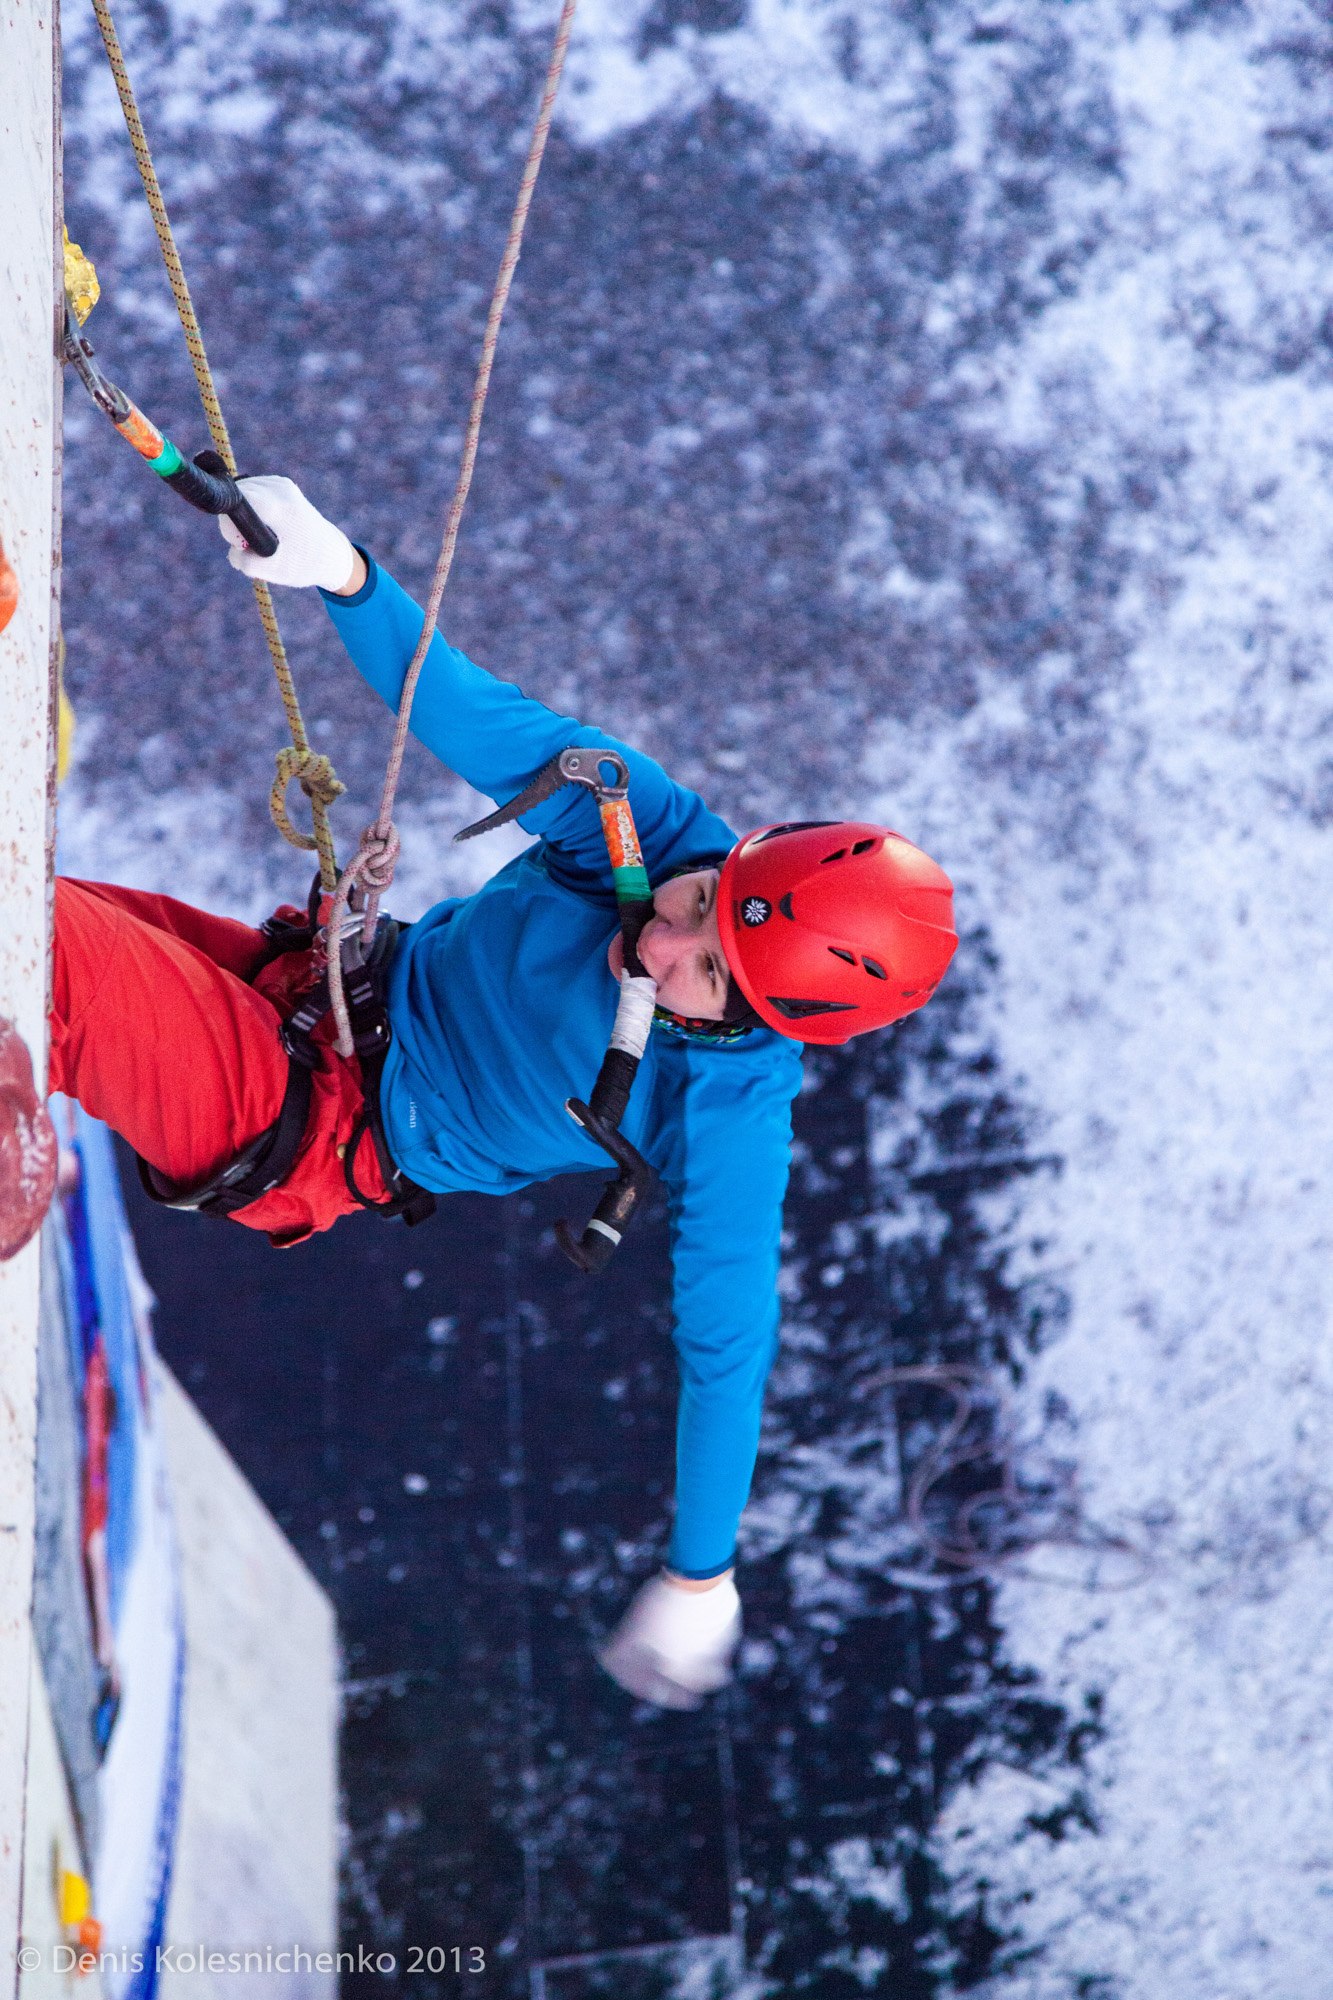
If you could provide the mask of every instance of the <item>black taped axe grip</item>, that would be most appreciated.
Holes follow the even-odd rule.
[[[619,1048],[611,1047],[606,1052],[590,1100],[591,1113],[599,1122],[614,1128],[619,1127],[625,1115],[640,1059]]]
[[[280,544],[277,535],[260,517],[227,470],[225,462],[216,451],[206,450],[197,454],[193,463],[184,460],[176,472],[166,476],[166,481],[190,504],[200,511],[214,516],[225,515],[230,518],[252,551],[262,559],[273,555]]]

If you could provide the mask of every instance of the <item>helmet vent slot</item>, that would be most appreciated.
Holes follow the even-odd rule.
[[[800,998],[785,998],[769,995],[769,1004],[786,1018],[795,1020],[832,1013],[858,1010],[852,1003],[832,1002]]]
[[[845,858],[848,850],[844,847],[822,857],[822,861],[821,865],[827,865]]]
[[[863,957],[862,963],[866,971],[875,978],[883,980],[888,978],[887,972],[880,963],[868,957]]]
[[[830,946],[829,950],[832,955],[846,963],[852,965],[856,963],[855,955],[846,949]]]
[[[813,830],[826,826],[837,825],[836,821],[815,821],[811,822],[790,822],[777,825],[760,834],[747,844],[751,846],[757,846],[792,833]]]
[[[791,891],[789,891],[780,898],[777,906],[781,914],[789,920],[794,920]]]
[[[851,853],[855,856],[868,851],[876,846],[876,841],[873,837],[857,841],[851,848]]]

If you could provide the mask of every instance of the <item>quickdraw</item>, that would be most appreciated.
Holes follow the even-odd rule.
[[[566,1255],[585,1273],[603,1269],[617,1248],[653,1175],[650,1166],[619,1130],[654,1018],[656,983],[646,972],[638,955],[638,940],[652,913],[652,895],[628,798],[629,766],[618,752],[601,747],[573,746],[551,761],[513,801],[454,835],[459,842],[513,821],[570,783],[588,788],[596,799],[611,866],[624,950],[625,969],[609,1044],[589,1100],[570,1098],[565,1106],[570,1115],[613,1159],[619,1169],[579,1237],[564,1220],[556,1224],[556,1237]],[[609,782],[603,774],[608,766],[614,775]]]

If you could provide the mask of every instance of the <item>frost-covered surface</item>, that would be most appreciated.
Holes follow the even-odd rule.
[[[1330,1224],[1321,1168],[1332,1107],[1333,1004],[1314,911],[1331,858],[1328,457],[1333,431],[1328,345],[1330,180],[1319,156],[1329,54],[1308,11],[1269,9],[1181,26],[1145,17],[1137,34],[1096,45],[1118,143],[1117,188],[1078,286],[998,363],[984,429],[997,450],[1034,453],[1057,530],[1052,598],[1077,516],[1111,503],[1119,580],[1099,631],[1056,637],[1015,687],[991,687],[956,731],[887,729],[876,751],[888,800],[953,856],[998,949],[997,1046],[1045,1116],[1044,1137],[1066,1170],[1033,1186],[1023,1216],[1070,1295],[1069,1325],[1028,1376],[1027,1400],[1055,1392],[1072,1413],[1084,1502],[1098,1520],[1131,1524],[1151,1556],[1144,1586],[1091,1601],[1009,1585],[996,1611],[1017,1656],[1040,1665],[1049,1692],[1102,1689],[1110,1724],[1088,1799],[1099,1835],[1052,1845],[1030,1825],[1045,1792],[1000,1768],[954,1799],[940,1833],[946,1868],[993,1883],[992,1917],[1013,1918],[1042,1955],[1001,1987],[1062,1995],[1093,1974],[1124,1993],[1317,1994],[1333,1929],[1328,1787],[1315,1749],[1330,1728]],[[1062,730],[1064,704],[1086,711]]]
[[[934,1978],[1007,1996],[1313,2000],[1326,1989],[1333,1916],[1327,1757],[1333,1367],[1327,1351],[1328,1203],[1319,1197],[1333,1033],[1320,912],[1331,865],[1328,455],[1333,442],[1333,36],[1318,8],[1296,4],[902,6],[588,0],[504,349],[448,625],[458,641],[548,698],[637,734],[737,818],[873,805],[951,867],[971,945],[966,1004],[912,1040],[893,1076],[862,1075],[849,1102],[894,1103],[867,1212],[890,1268],[879,1308],[901,1334],[914,1257],[943,1343],[977,1328],[1021,1375],[1017,1423],[1035,1455],[1075,1461],[1084,1518],[1144,1551],[1092,1592],[1011,1578],[968,1624],[990,1657],[1036,1669],[1055,1724],[1009,1734],[997,1669],[978,1754],[955,1758],[929,1834],[944,1879]],[[527,1],[518,14],[176,7],[133,35],[245,460],[291,468],[413,583],[428,567],[545,22]],[[64,824],[67,865],[181,884],[253,910],[276,883],[261,824],[273,719],[247,605],[206,562],[199,527],[130,475],[81,413],[70,452],[70,668],[85,744]],[[863,1629],[894,1540],[897,1470],[877,1460],[831,1357],[868,1364],[870,1293],[849,1350],[829,1346],[834,1253],[861,1240],[850,1177],[819,1182],[819,1148],[800,1188],[790,1333],[753,1523],[756,1560],[783,1558],[792,1608],[844,1642]],[[71,228],[103,261],[102,358],[187,441],[189,394],[105,87],[73,52]],[[317,730],[368,807],[385,734],[299,605],[289,616]],[[852,1903],[890,1927],[924,1895],[858,1832],[824,1838],[822,1867],[786,1888],[835,1929]],[[972,1189],[962,1210],[904,1185],[953,1146],[1053,1156],[1063,1166]],[[404,826],[418,841],[408,904],[455,880],[443,833],[471,814],[418,763]],[[819,1991],[873,1990],[888,1961],[850,1940]],[[1065,1294],[1027,1354],[1021,1299]],[[93,471],[118,497],[78,508]],[[822,1701],[807,1660],[804,1728]],[[749,1661],[761,1708],[770,1650]],[[832,1445],[798,1433],[812,1407]]]

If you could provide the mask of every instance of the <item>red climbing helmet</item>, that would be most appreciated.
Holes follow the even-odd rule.
[[[717,902],[720,936],[733,976],[761,1020],[780,1034],[806,1042],[835,1045],[904,1017],[931,998],[956,949],[951,880],[937,864],[903,837],[880,826],[857,822],[802,822],[763,827],[741,839],[722,865]]]

